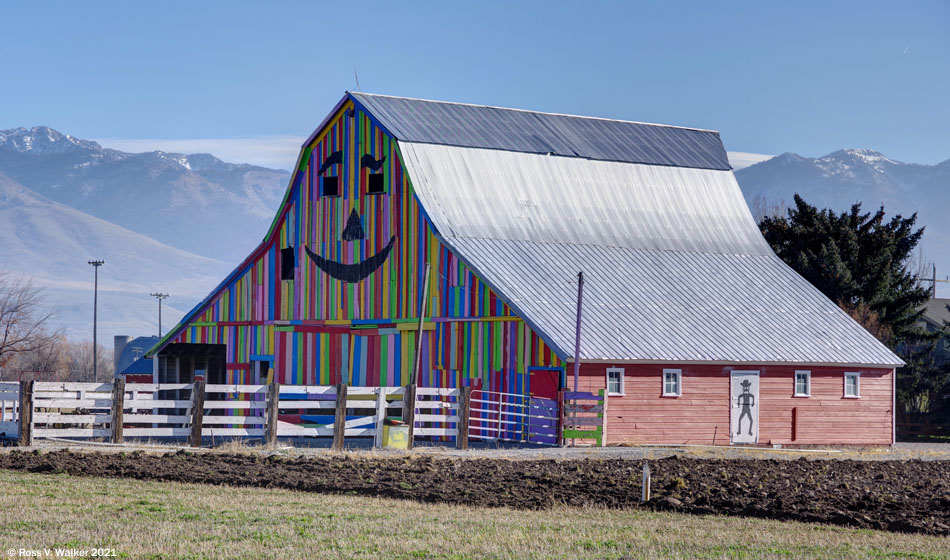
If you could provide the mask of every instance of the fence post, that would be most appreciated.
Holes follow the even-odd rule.
[[[557,397],[559,414],[557,426],[557,444],[560,448],[564,446],[564,439],[563,435],[565,424],[565,399],[564,397],[565,389],[559,389]]]
[[[607,441],[607,427],[608,397],[604,389],[599,390],[599,395],[602,402],[602,417],[601,436],[599,444],[602,447],[606,447]]]
[[[205,397],[205,381],[201,380],[197,380],[193,383],[192,390],[192,399],[191,432],[189,440],[189,444],[193,447],[200,447],[202,434],[203,412]]]
[[[336,404],[334,422],[334,429],[332,449],[339,451],[343,449],[345,432],[346,408],[347,390],[347,386],[341,383],[337,385],[336,392]]]
[[[416,399],[416,385],[410,384],[405,387],[403,406],[403,420],[408,426],[408,447],[410,450],[413,446],[414,432],[415,403]]]
[[[265,441],[266,445],[275,445],[277,440],[278,431],[279,393],[279,383],[275,380],[268,385],[267,400],[267,412]]]
[[[19,417],[20,427],[20,433],[19,446],[31,446],[33,443],[33,397],[34,381],[20,381]]]
[[[387,404],[386,397],[386,388],[381,386],[376,388],[377,395],[375,413],[375,423],[374,448],[381,448],[382,446],[384,421],[386,416],[386,408]]]
[[[457,426],[457,448],[464,450],[468,449],[468,427],[470,415],[471,386],[465,386],[460,389],[459,404],[459,418]]]
[[[112,443],[124,443],[123,427],[124,421],[124,405],[125,385],[126,381],[124,377],[118,377],[113,380],[113,390],[111,416],[112,438]]]

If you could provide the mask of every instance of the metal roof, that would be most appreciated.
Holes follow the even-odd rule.
[[[516,310],[561,357],[573,357],[577,271],[585,271],[584,316],[581,356],[582,360],[871,365],[891,368],[903,362],[815,288],[775,256],[760,235],[731,171],[703,170],[596,161],[504,151],[400,142],[400,150],[417,195],[441,238]]]
[[[950,303],[950,299],[944,298],[933,298],[924,303],[924,311],[922,318],[938,329],[943,328],[945,323],[950,323],[950,309],[947,308]]]
[[[536,112],[522,110],[348,92],[352,97],[363,106],[399,141],[501,150],[633,163],[722,170],[732,169],[717,131],[596,118]]]
[[[118,373],[151,373],[151,369],[147,371],[126,371],[132,364],[137,362],[143,355],[147,351],[157,343],[160,339],[156,336],[140,336],[126,344],[117,362]],[[144,367],[140,363],[135,367]],[[148,367],[151,368],[150,362]]]
[[[133,374],[153,374],[153,366],[151,358],[141,357],[133,362],[127,367],[118,373],[122,375]],[[158,341],[157,336],[154,342]],[[154,346],[153,342],[152,346]]]
[[[421,203],[444,237],[473,237],[555,243],[590,244],[648,249],[765,255],[773,254],[750,214],[732,172],[611,162],[483,149],[464,149],[448,146],[400,142],[400,150]]]

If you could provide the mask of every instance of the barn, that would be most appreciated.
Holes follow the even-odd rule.
[[[579,389],[607,391],[607,443],[756,444],[891,444],[894,437],[895,369],[902,361],[772,253],[757,228],[737,184],[717,131],[348,92],[304,143],[283,201],[261,244],[152,349],[155,382],[189,382],[199,375],[214,383],[347,384],[357,386],[469,387],[501,394],[551,397],[573,384],[573,363],[579,361]],[[575,358],[579,272],[584,272],[581,341]]]

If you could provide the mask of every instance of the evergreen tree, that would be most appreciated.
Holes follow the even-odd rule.
[[[765,217],[759,225],[764,237],[779,257],[836,303],[876,337],[897,353],[908,364],[898,370],[897,396],[906,419],[919,422],[922,414],[936,411],[950,387],[950,365],[934,363],[934,350],[941,332],[929,333],[917,325],[930,292],[921,286],[909,268],[913,252],[924,232],[924,228],[915,228],[917,213],[907,218],[897,215],[886,221],[883,207],[873,213],[862,213],[860,202],[841,214],[828,209],[819,210],[795,194],[793,208],[788,209],[787,216]]]
[[[920,286],[908,266],[915,248],[923,235],[924,228],[915,228],[917,214],[904,218],[899,214],[886,221],[883,206],[874,213],[862,213],[860,203],[853,205],[850,210],[839,214],[829,209],[820,210],[805,202],[797,193],[786,217],[765,217],[759,225],[765,238],[779,257],[865,326],[888,346],[895,348],[898,343],[918,340],[929,336],[915,325],[923,312],[922,305],[929,297],[928,290]]]

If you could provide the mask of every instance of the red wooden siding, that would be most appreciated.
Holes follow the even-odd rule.
[[[582,364],[579,390],[592,392],[606,387],[606,368],[624,367],[624,396],[611,396],[608,403],[607,444],[628,443],[708,444],[728,445],[730,426],[730,371],[735,370],[759,370],[760,376],[759,444],[807,445],[824,444],[859,445],[890,444],[892,439],[892,369],[819,367],[688,365]],[[662,397],[662,371],[665,367],[682,369],[682,397]],[[794,370],[811,370],[811,397],[794,397]],[[860,372],[860,399],[843,398],[844,374],[847,370]],[[797,408],[797,438],[792,440],[792,408]]]

